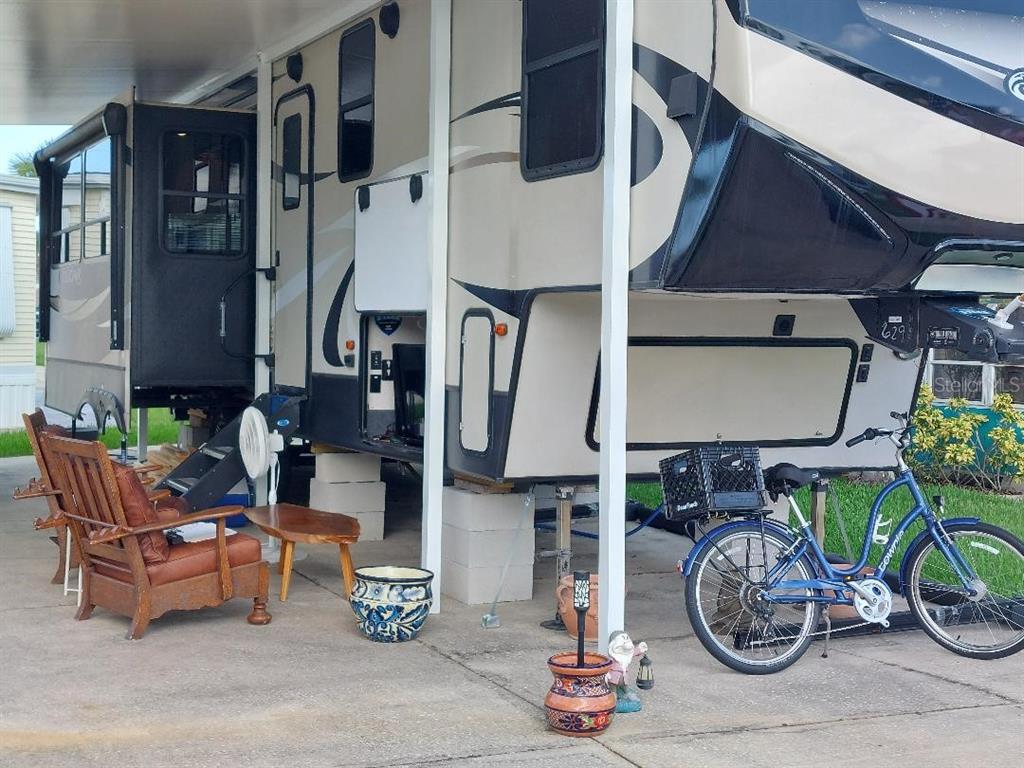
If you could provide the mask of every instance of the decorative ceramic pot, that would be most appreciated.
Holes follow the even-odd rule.
[[[390,566],[372,566],[355,569],[356,580],[350,599],[350,604],[357,618],[360,629],[371,641],[390,643],[411,640],[418,634],[428,615],[432,601],[431,584],[434,573],[420,568]]]
[[[553,655],[548,661],[548,666],[554,677],[554,681],[545,699],[547,718],[551,727],[562,734],[574,736],[593,736],[604,732],[610,725],[616,704],[616,696],[607,683],[606,677],[612,666],[612,660],[606,656],[593,652],[584,653],[584,667],[576,667],[577,656],[575,651]]]

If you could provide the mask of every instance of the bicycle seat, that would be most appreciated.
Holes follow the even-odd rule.
[[[816,470],[803,469],[788,463],[782,463],[769,468],[764,473],[765,487],[775,500],[779,494],[784,494],[811,484],[820,478],[820,472]]]

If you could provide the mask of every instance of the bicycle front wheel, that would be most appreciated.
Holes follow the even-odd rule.
[[[749,674],[765,674],[780,671],[793,663],[806,651],[818,622],[819,608],[816,602],[776,603],[766,599],[765,575],[793,545],[792,540],[781,532],[766,527],[763,537],[761,527],[755,523],[734,527],[726,527],[709,535],[709,540],[698,554],[686,583],[687,613],[698,639],[715,658],[732,669]],[[808,580],[814,578],[814,567],[805,555],[794,563],[779,579],[792,580]],[[796,594],[811,596],[811,590],[801,590]],[[772,595],[780,594],[780,590],[771,590]]]
[[[985,523],[953,526],[947,530],[947,546],[969,565],[976,577],[967,590],[952,564],[930,536],[922,540],[909,555],[905,593],[912,613],[929,636],[942,646],[960,655],[980,659],[996,659],[1016,653],[1024,647],[1024,543],[1007,531]]]

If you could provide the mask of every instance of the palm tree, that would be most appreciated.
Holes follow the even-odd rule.
[[[10,158],[8,165],[10,172],[16,175],[24,177],[36,177],[37,175],[33,162],[34,152],[21,152],[13,154]]]

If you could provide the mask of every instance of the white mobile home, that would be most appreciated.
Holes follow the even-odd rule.
[[[0,174],[0,430],[21,428],[21,413],[34,409],[36,396],[35,343],[36,224],[38,188],[37,179]]]
[[[889,466],[891,452],[868,443],[847,450],[844,440],[912,406],[929,346],[944,346],[983,360],[1013,359],[1024,351],[1024,325],[996,328],[980,299],[1024,291],[1024,52],[1014,43],[1021,21],[998,0],[932,2],[929,14],[902,12],[921,3],[696,0],[689,2],[569,0],[347,2],[278,34],[262,32],[237,62],[174,97],[179,103],[226,102],[255,74],[255,192],[240,202],[253,224],[255,390],[301,398],[298,436],[346,448],[425,464],[425,563],[439,563],[440,487],[444,471],[527,486],[539,480],[602,478],[602,578],[621,582],[620,516],[625,475],[652,475],[659,459],[685,446],[722,440],[763,446],[767,459],[838,470]],[[209,262],[194,260],[175,286],[202,284]],[[621,595],[613,589],[604,630],[621,623]],[[171,120],[152,128],[159,147],[176,132]],[[226,39],[219,19],[211,23],[210,47]],[[274,16],[280,4],[267,3],[251,14]],[[167,235],[168,220],[154,217],[148,226]],[[194,176],[181,196],[197,198]],[[214,291],[195,308],[217,306]],[[178,304],[161,321],[189,312]]]

